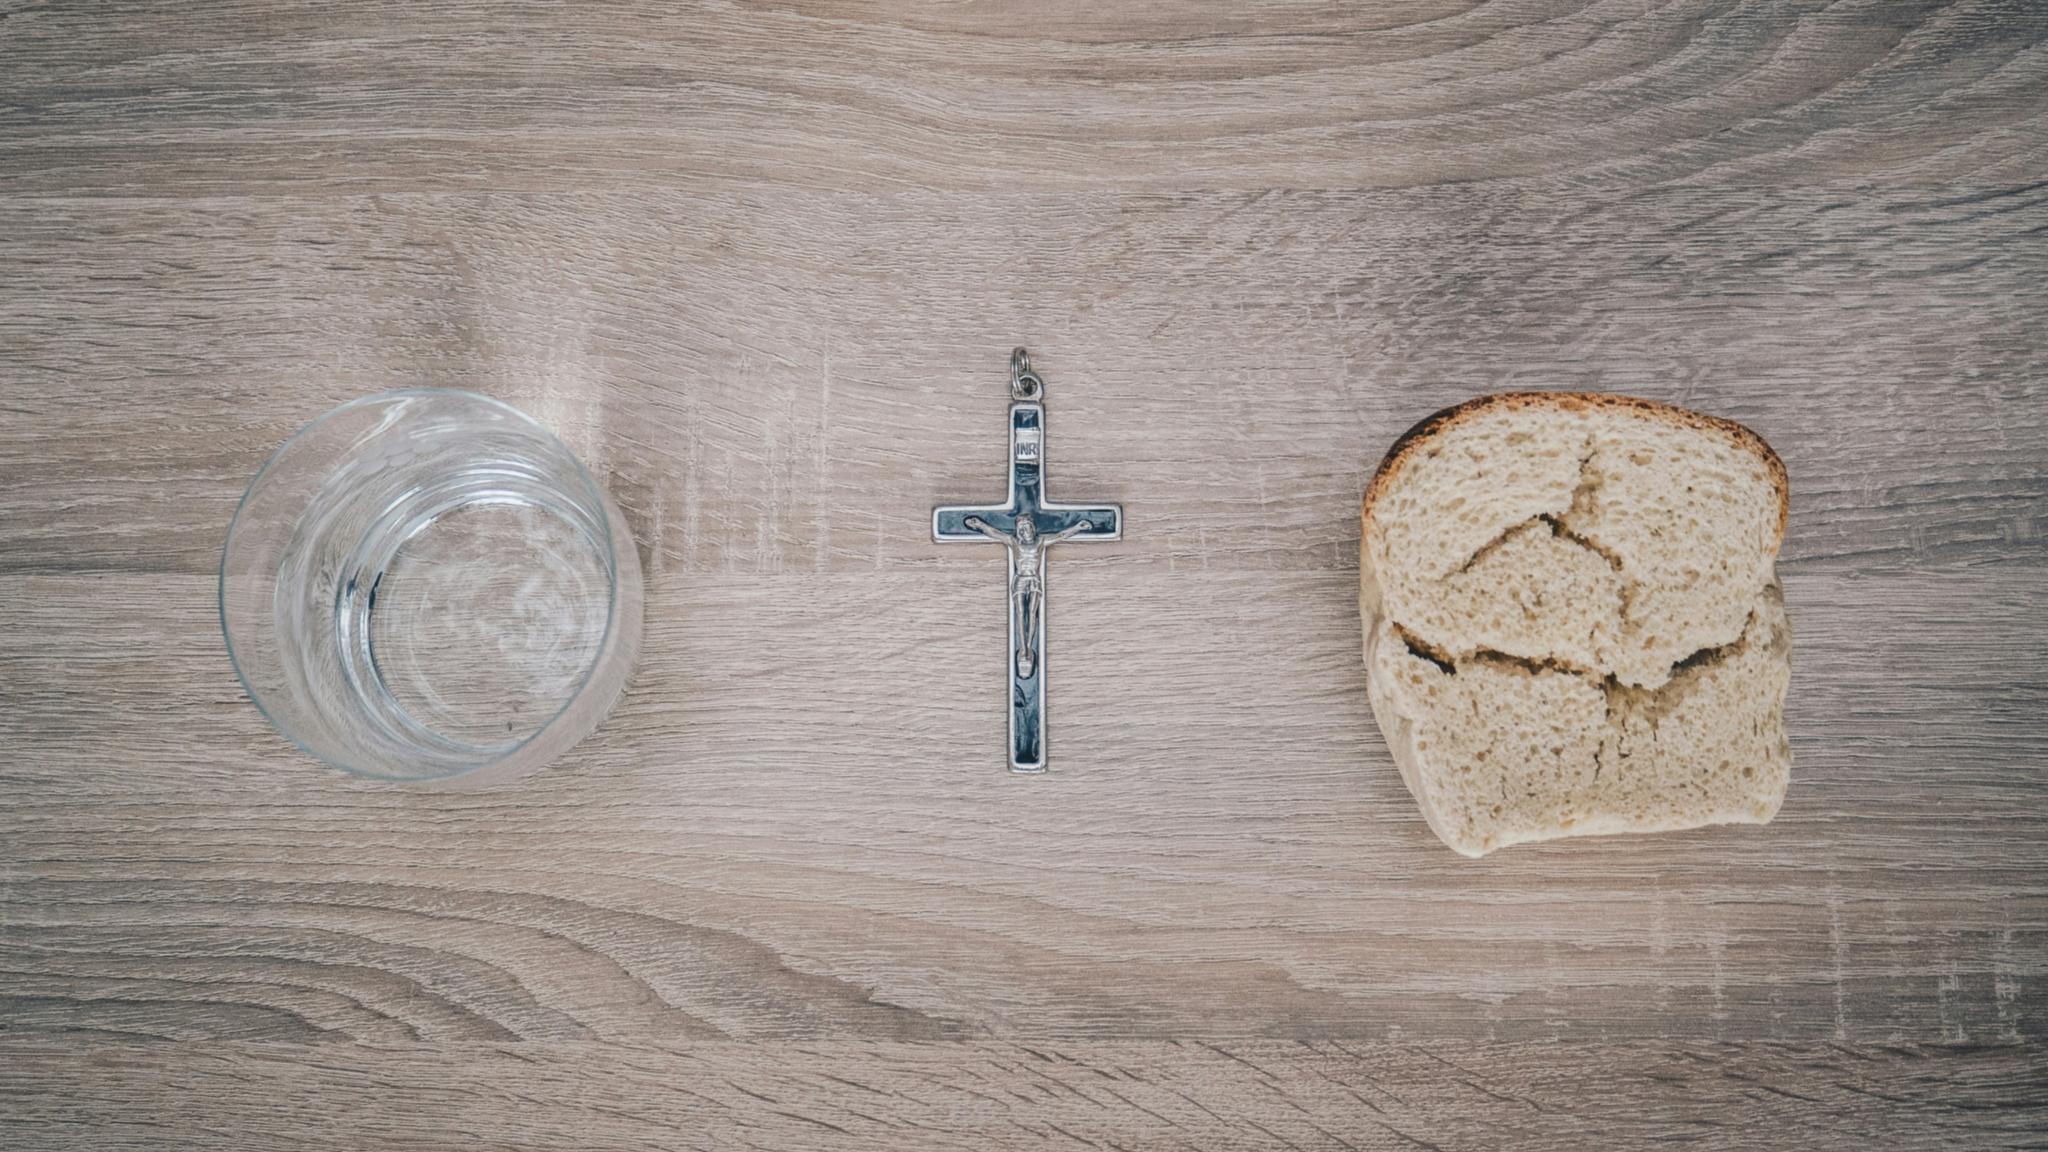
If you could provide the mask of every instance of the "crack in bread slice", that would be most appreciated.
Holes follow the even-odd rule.
[[[1455,850],[1476,856],[1510,844],[1568,836],[1768,821],[1780,807],[1790,774],[1781,710],[1789,674],[1789,634],[1773,567],[1788,513],[1783,464],[1761,439],[1739,425],[1649,401],[1577,393],[1513,393],[1485,397],[1436,415],[1396,442],[1367,490],[1363,508],[1361,591],[1370,702],[1400,770],[1432,828]]]

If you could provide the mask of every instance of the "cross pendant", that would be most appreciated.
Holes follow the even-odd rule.
[[[1042,381],[1031,371],[1027,352],[1020,347],[1012,353],[1011,376],[1009,494],[1002,506],[940,506],[933,510],[933,539],[941,543],[991,540],[1006,544],[1009,556],[1009,769],[1017,774],[1046,771],[1045,718],[1046,554],[1052,545],[1065,541],[1115,541],[1122,537],[1122,509],[1115,505],[1086,506],[1055,503],[1043,497],[1046,422]]]

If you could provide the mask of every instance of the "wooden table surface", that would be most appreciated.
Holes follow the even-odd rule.
[[[1684,0],[892,6],[869,0],[600,5],[0,0],[0,1145],[8,1148],[1139,1148],[2041,1147],[2048,1124],[2048,384],[2048,7],[2032,0],[1916,4]],[[1783,571],[1795,632],[1792,793],[1772,826],[1555,844],[1462,860],[1426,831],[1367,713],[1356,601],[1357,495],[1390,440],[1438,406],[1505,387],[1625,390],[1744,420],[1778,447],[1796,488]],[[625,700],[599,732],[538,777],[471,796],[409,792],[347,778],[293,751],[247,702],[223,652],[214,606],[218,546],[246,479],[294,427],[349,397],[415,384],[471,388],[512,401],[556,428],[618,496],[648,574],[644,654]],[[1001,491],[1005,356],[1028,343],[1050,382],[1055,491],[1125,503],[1127,542],[1057,555],[1052,578],[1054,773],[1014,779],[1002,769],[1002,561],[990,550],[933,547],[928,508]]]

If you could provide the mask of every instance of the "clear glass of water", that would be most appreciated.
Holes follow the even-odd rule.
[[[454,390],[407,390],[358,399],[317,418],[284,443],[253,480],[231,524],[220,571],[220,611],[229,653],[254,703],[277,728],[311,755],[354,774],[386,780],[470,787],[510,780],[542,767],[594,729],[620,695],[637,653],[642,621],[642,579],[632,535],[608,494],[555,435],[516,408],[480,395]]]

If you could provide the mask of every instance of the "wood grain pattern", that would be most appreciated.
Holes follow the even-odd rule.
[[[1376,1042],[1133,1043],[857,1042],[692,1045],[684,1048],[575,1042],[447,1045],[186,1044],[169,1064],[156,1046],[116,1040],[85,1054],[78,1045],[51,1041],[12,1046],[37,1067],[0,1065],[0,1133],[37,1148],[158,1149],[171,1131],[183,1147],[249,1149],[437,1149],[487,1136],[504,1148],[678,1149],[978,1149],[997,1146],[1151,1149],[1341,1150],[1512,1147],[1543,1152],[1672,1144],[1701,1148],[1844,1146],[1945,1150],[1961,1146],[2037,1146],[2048,1103],[2024,1092],[2048,1074],[2039,1050],[2005,1046],[1939,1049],[1818,1044],[1767,1046],[1688,1044],[1414,1046]],[[61,1098],[38,1091],[59,1076],[72,1086]]]
[[[2048,10],[2035,3],[1522,3],[894,6],[850,0],[702,5],[0,3],[0,1147],[774,1146],[1439,1147],[1626,1145],[2020,1147],[2039,1140],[2048,1024],[2048,540]],[[1355,598],[1358,493],[1385,446],[1419,416],[1481,391],[1532,386],[1635,392],[1743,420],[1786,459],[1795,495],[1783,570],[1795,635],[1792,795],[1773,826],[1523,847],[1475,863],[1437,845],[1400,784],[1366,710]],[[562,763],[518,786],[464,797],[402,792],[346,779],[292,753],[247,703],[220,648],[212,571],[241,486],[291,429],[343,399],[401,384],[469,387],[508,399],[556,427],[620,498],[649,574],[644,658],[620,710]],[[1054,488],[1123,502],[1127,542],[1057,557],[1051,593],[1054,775],[1019,781],[1001,772],[1001,562],[927,543],[930,505],[1000,490],[1004,356],[1025,342],[1050,382]]]

